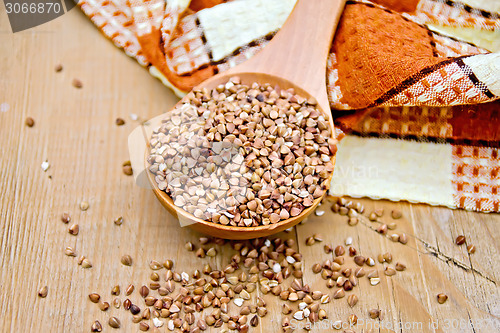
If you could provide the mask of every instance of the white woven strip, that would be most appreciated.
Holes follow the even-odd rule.
[[[479,11],[466,12],[461,6],[450,6],[445,3],[432,0],[421,0],[418,4],[416,12],[417,12],[416,17],[419,21],[424,23],[437,22],[443,25],[447,25],[451,23],[458,26],[468,26],[472,25],[488,30],[500,29],[500,20],[496,19],[487,19],[480,15]],[[489,25],[485,22],[494,22],[494,25]],[[461,1],[457,1],[458,4]],[[495,13],[494,9],[492,12]]]
[[[484,53],[488,53],[488,51],[484,49],[480,48],[464,42],[457,41],[442,35],[443,34],[435,32],[433,32],[433,38],[436,44],[436,49],[440,54],[441,56],[450,57],[454,57],[464,55],[477,54]]]
[[[283,24],[293,8],[296,0],[238,0],[202,10],[197,13],[200,23],[203,28],[207,43],[210,47],[212,52],[212,60],[219,61],[232,54],[236,49],[272,32],[280,28]]]
[[[169,0],[166,4],[164,16],[161,26],[162,38],[165,45],[169,45],[168,44],[171,38],[171,35],[177,25],[179,21],[179,17],[188,7],[190,3],[190,0]]]
[[[470,67],[477,78],[486,85],[491,92],[498,97],[500,94],[500,53],[493,53],[489,54],[477,55],[469,57],[463,59],[463,62]]]
[[[210,63],[209,53],[207,45],[202,40],[202,29],[197,26],[196,21],[196,14],[183,17],[176,28],[181,30],[183,34],[174,36],[172,38],[166,46],[166,60],[170,70],[178,75],[190,73],[202,66]]]
[[[152,30],[152,28],[160,28],[165,12],[165,4],[164,0],[150,0],[146,1],[142,0],[128,0],[128,2],[132,11],[137,35],[142,36],[149,34]]]
[[[354,197],[369,197],[375,199],[387,199],[395,201],[405,200],[449,207],[454,207],[453,195],[451,182],[452,170],[452,147],[448,144],[420,143],[402,140],[371,138],[364,138],[348,135],[340,141],[336,159],[336,164],[330,190],[331,195],[346,195]]]
[[[461,2],[470,6],[474,8],[483,9],[492,12],[500,13],[500,1],[492,0],[461,0]]]
[[[337,65],[336,54],[332,52],[333,53],[329,53],[327,60],[327,91],[330,103],[332,108],[339,109],[347,109],[345,110],[352,108],[347,104],[339,102],[343,96],[341,89],[338,83],[339,78],[338,73]]]

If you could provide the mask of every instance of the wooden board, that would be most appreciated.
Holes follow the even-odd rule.
[[[137,287],[149,282],[149,260],[173,259],[178,270],[192,271],[207,262],[220,267],[229,261],[229,250],[219,248],[220,255],[213,259],[198,259],[183,248],[186,241],[196,241],[200,235],[182,227],[163,209],[150,190],[139,188],[121,169],[123,161],[128,161],[127,136],[138,125],[128,115],[134,113],[144,120],[167,111],[178,99],[145,70],[104,38],[78,9],[37,28],[14,34],[10,31],[5,10],[0,8],[0,105],[0,141],[0,312],[2,332],[89,332],[93,321],[99,319],[107,333],[113,330],[106,325],[109,314],[121,318],[123,331],[139,331],[124,310],[109,309],[106,314],[88,300],[88,293],[97,292],[111,302],[110,289],[118,283],[123,289],[131,282]],[[368,211],[381,206],[387,213],[396,208],[403,210],[404,218],[397,221],[399,230],[414,236],[406,246],[392,242],[370,229],[371,223],[348,226],[345,217],[331,213],[327,204],[323,217],[314,216],[283,237],[297,238],[299,250],[304,254],[304,282],[319,290],[330,292],[321,278],[311,273],[310,266],[329,257],[323,251],[323,244],[341,245],[348,236],[353,237],[355,246],[363,255],[376,257],[380,253],[391,251],[395,260],[405,263],[409,269],[388,279],[381,273],[381,284],[372,288],[365,278],[354,291],[361,301],[351,310],[343,298],[325,306],[331,320],[345,320],[353,312],[361,319],[368,320],[367,310],[378,306],[385,314],[385,320],[401,320],[405,323],[422,323],[422,329],[392,329],[379,331],[418,332],[491,332],[499,330],[500,302],[498,287],[500,215],[480,214],[412,204],[360,200]],[[255,332],[279,331],[281,319],[281,302],[267,295],[269,313]],[[77,259],[64,256],[65,246],[73,246],[78,255],[85,255],[94,265],[87,270],[77,265]],[[59,217],[66,211],[81,228],[78,236],[70,235]],[[466,234],[468,242],[477,245],[476,254],[468,255],[465,248],[452,244],[458,234]],[[320,231],[326,240],[322,243],[305,247],[305,238]],[[470,319],[476,324],[475,328],[446,329],[446,325],[459,324]],[[125,254],[131,255],[134,261],[131,267],[120,265],[120,257]],[[437,304],[436,295],[442,291],[451,298],[443,305]],[[45,284],[50,288],[46,299],[39,298],[36,291]],[[34,117],[36,124],[32,129],[23,124],[27,116]],[[83,81],[83,89],[76,89],[70,84],[75,77]],[[78,207],[82,200],[89,201],[90,209],[82,212]],[[112,221],[119,216],[124,216],[124,225],[116,226]],[[114,124],[117,117],[125,119],[127,124],[119,127]],[[45,173],[40,166],[47,159],[51,167]],[[65,68],[56,74],[53,67],[60,62]],[[136,291],[130,298],[136,302],[140,297]],[[438,321],[439,328],[427,326]]]

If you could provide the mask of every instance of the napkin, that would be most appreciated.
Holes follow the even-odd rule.
[[[500,212],[500,52],[500,28],[500,2],[495,0],[467,0],[463,2],[444,0],[378,0],[374,1],[347,1],[333,41],[328,59],[326,80],[329,98],[338,133],[341,137],[330,194],[393,200],[404,200],[484,212]],[[283,25],[295,4],[295,0],[167,0],[79,0],[78,5],[103,34],[178,95],[182,95],[201,82],[250,58],[266,45]]]

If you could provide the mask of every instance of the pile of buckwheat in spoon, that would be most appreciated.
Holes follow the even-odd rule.
[[[154,131],[150,141],[149,170],[154,176],[159,189],[164,191],[174,200],[174,204],[198,218],[226,225],[247,227],[272,224],[298,215],[305,209],[313,205],[314,200],[322,197],[328,187],[328,180],[333,171],[334,166],[332,161],[337,149],[328,120],[322,112],[316,108],[316,102],[296,95],[293,89],[282,90],[269,84],[260,85],[254,82],[251,86],[241,84],[239,78],[235,77],[210,92],[206,89],[192,91],[185,97],[184,102],[167,114],[159,129]]]

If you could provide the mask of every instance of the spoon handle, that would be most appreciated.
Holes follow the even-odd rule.
[[[326,65],[332,39],[346,0],[298,0],[293,10],[284,25],[266,47],[252,58],[230,70],[235,73],[242,72],[257,72],[266,73],[278,76],[296,84],[313,95],[318,97],[319,104],[324,107],[329,107],[326,91]]]

